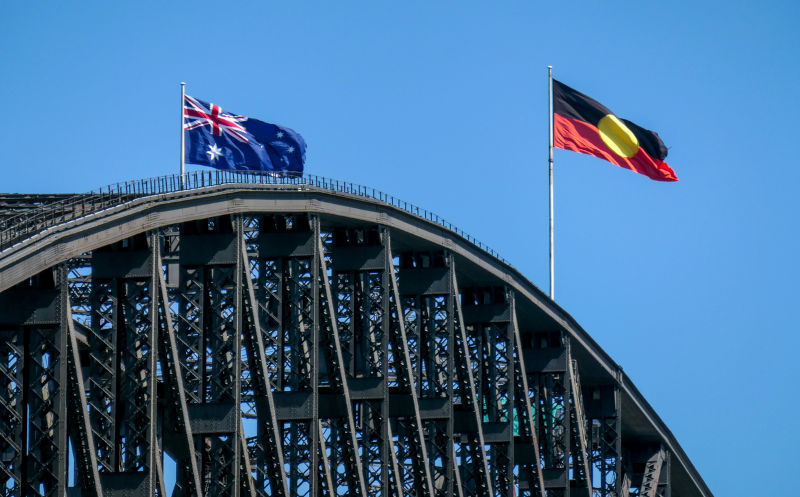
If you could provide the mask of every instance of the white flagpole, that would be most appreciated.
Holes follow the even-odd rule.
[[[181,144],[180,159],[180,179],[181,189],[185,189],[185,142],[184,119],[185,95],[185,82],[181,82],[181,115],[180,140]]]
[[[549,201],[549,242],[550,298],[554,301],[554,208],[553,167],[553,145],[554,141],[553,116],[553,89],[552,66],[548,66],[549,107]]]

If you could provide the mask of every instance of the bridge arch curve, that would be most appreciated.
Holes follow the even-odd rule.
[[[73,213],[0,247],[0,330],[5,342],[0,367],[5,388],[0,480],[16,494],[62,495],[71,481],[87,495],[113,495],[128,491],[214,495],[568,495],[712,495],[675,438],[616,362],[563,310],[511,266],[438,218],[392,199],[326,183],[238,182],[235,178],[171,191],[119,194],[117,202]],[[174,461],[175,487],[167,489],[164,460]],[[77,478],[67,476],[70,464],[76,468]]]

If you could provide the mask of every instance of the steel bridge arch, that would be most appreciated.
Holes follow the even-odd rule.
[[[5,495],[66,495],[70,459],[77,474],[70,492],[88,495],[164,495],[163,452],[177,460],[175,495],[596,495],[712,495],[676,439],[616,362],[562,309],[512,267],[449,228],[384,201],[308,184],[240,184],[235,182],[144,196],[133,194],[121,202],[51,226],[0,251],[0,333],[5,341],[0,360],[3,399],[0,475]],[[256,434],[246,432],[250,418],[258,419]]]

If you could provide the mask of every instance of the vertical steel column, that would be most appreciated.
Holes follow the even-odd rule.
[[[551,482],[545,485],[548,497],[570,496],[569,470],[570,452],[570,407],[569,403],[570,391],[565,362],[558,369],[535,374],[535,402],[538,407],[536,419],[542,459],[544,463],[544,472],[551,474]],[[556,350],[566,360],[566,353],[563,333],[548,332],[540,337],[539,347],[544,353],[547,349]]]
[[[173,323],[169,294],[163,272],[158,270],[159,299],[161,322],[161,347],[160,356],[162,357],[161,366],[167,388],[171,390],[174,406],[177,429],[182,439],[180,443],[183,447],[183,457],[178,457],[179,468],[183,474],[176,475],[176,481],[178,485],[182,485],[185,492],[202,497],[203,491],[198,464],[198,454],[191,428],[191,422],[188,411],[188,403],[184,383],[184,376],[181,370],[181,356],[178,349]],[[156,266],[162,269],[163,263],[158,252]],[[181,481],[182,477],[187,481]]]
[[[319,351],[320,329],[319,324],[321,312],[320,295],[320,272],[322,257],[320,249],[320,233],[319,218],[315,216],[311,220],[313,236],[313,254],[312,265],[310,269],[313,300],[312,301],[312,316],[313,316],[310,357],[311,371],[312,408],[311,439],[310,447],[311,457],[311,492],[310,497],[318,497],[320,491],[319,470],[320,466],[319,455],[322,451],[320,441],[324,439],[322,431],[319,410]],[[329,487],[332,493],[333,488]]]
[[[494,486],[494,495],[512,497],[513,493],[513,418],[511,414],[513,403],[513,362],[510,332],[510,325],[506,323],[501,325],[493,324],[484,329],[488,339],[485,353],[486,369],[495,371],[491,381],[485,384],[491,388],[487,397],[487,411],[484,415],[493,423],[502,423],[508,425],[508,436],[503,443],[494,443],[490,446],[491,480]],[[492,409],[488,409],[490,400]]]
[[[68,420],[70,425],[71,439],[76,457],[75,466],[78,486],[91,495],[98,497],[103,496],[99,475],[97,456],[97,447],[86,400],[87,396],[84,385],[85,385],[72,314],[72,304],[70,300],[70,289],[66,289],[67,281],[61,283],[61,292],[66,295],[66,315],[62,324],[66,326],[68,345],[68,358],[67,362],[69,381],[68,393],[69,401],[69,411]]]
[[[424,440],[428,453],[428,462],[435,496],[450,497],[453,491],[452,404],[452,384],[451,384],[454,347],[452,340],[453,335],[452,290],[451,282],[448,274],[445,281],[446,288],[438,290],[434,293],[425,293],[405,296],[402,315],[406,329],[410,329],[407,346],[416,377],[415,385],[419,393],[420,403],[441,404],[440,413],[422,421]],[[427,258],[432,267],[437,264],[427,253],[424,257],[419,257],[417,262],[422,263],[422,258]],[[445,262],[443,256],[439,263],[444,267]]]
[[[358,448],[358,442],[356,436],[355,421],[347,374],[345,369],[340,339],[338,330],[333,298],[328,276],[328,269],[324,257],[322,241],[319,235],[319,219],[315,218],[315,231],[316,249],[319,254],[319,266],[326,307],[322,312],[327,316],[328,331],[331,336],[326,338],[330,341],[331,355],[328,366],[329,375],[333,375],[335,370],[339,377],[341,393],[344,399],[346,414],[346,426],[347,436],[346,440],[340,440],[347,448],[345,455],[347,459],[345,466],[349,466],[350,493],[353,494],[354,486],[362,497],[366,497],[366,488],[364,482],[363,468]]]
[[[569,402],[573,395],[568,376],[569,363],[565,363],[565,371],[559,375],[554,375],[554,392],[555,396],[559,390],[563,393],[560,401],[564,416],[558,419],[554,410],[554,437],[557,441],[558,446],[563,449],[563,462],[565,483],[564,496],[569,497],[571,493],[570,482],[570,464],[572,460],[571,448],[572,450],[571,439],[572,428],[571,417],[572,406]],[[567,341],[566,332],[562,332],[562,336],[561,343],[564,350],[565,357],[569,358],[566,351],[567,345]],[[560,432],[557,436],[555,430],[558,430],[558,424],[560,424]]]
[[[399,483],[399,473],[391,429],[389,405],[390,393],[389,363],[391,359],[389,353],[389,347],[391,328],[390,299],[390,288],[389,279],[392,274],[392,261],[390,257],[390,250],[385,246],[389,243],[388,230],[381,229],[379,233],[381,242],[384,247],[384,266],[381,276],[382,297],[381,301],[382,315],[381,357],[380,368],[382,380],[382,397],[380,411],[380,427],[381,445],[380,449],[381,469],[381,497],[387,497],[391,495],[390,484],[390,478],[395,479],[395,484]],[[400,493],[395,487],[395,494]]]
[[[514,332],[509,317],[509,322],[505,323],[504,351],[506,360],[505,365],[505,383],[504,387],[507,395],[506,402],[504,409],[505,421],[509,426],[508,442],[505,448],[505,455],[508,465],[504,477],[507,484],[507,497],[515,497],[517,492],[517,487],[515,483],[514,440],[516,394],[515,383],[514,352]],[[505,287],[504,292],[505,303],[508,307],[510,316],[511,309],[510,305],[512,297],[512,292],[509,288]]]
[[[156,291],[152,250],[133,250],[137,243],[153,242],[152,238],[143,237],[139,239],[128,239],[113,248],[124,261],[131,261],[143,254],[149,265],[145,265],[132,272],[126,264],[115,266],[104,265],[108,252],[92,254],[91,324],[88,330],[89,362],[89,410],[101,473],[112,488],[125,489],[135,487],[151,493],[156,483],[155,441],[157,329],[153,328]],[[97,265],[105,267],[105,276],[98,276]]]
[[[242,486],[242,466],[246,460],[242,451],[247,451],[246,441],[243,445],[241,398],[242,362],[241,358],[242,350],[241,340],[243,331],[242,323],[243,319],[241,307],[243,302],[242,281],[243,270],[241,253],[243,248],[242,220],[240,215],[234,215],[233,219],[236,249],[236,261],[234,265],[234,329],[232,358],[234,362],[232,383],[234,391],[233,396],[235,419],[234,431],[231,442],[233,446],[233,497],[240,497]],[[248,467],[245,473],[248,483],[252,476]]]
[[[481,414],[481,406],[477,403],[481,400],[476,395],[475,382],[470,361],[470,354],[461,304],[459,299],[460,295],[455,267],[455,261],[451,253],[448,257],[450,275],[451,299],[454,304],[455,314],[452,321],[458,329],[453,331],[457,334],[452,343],[455,350],[457,363],[454,370],[460,374],[458,383],[460,388],[459,397],[462,404],[469,410],[475,424],[474,433],[466,435],[469,439],[467,450],[470,454],[471,464],[475,473],[477,486],[475,490],[478,494],[490,496],[494,494],[490,479],[490,473],[487,461],[485,437],[483,430],[483,418]],[[449,384],[453,384],[452,377]],[[497,381],[496,377],[490,381]]]
[[[273,389],[283,389],[283,368],[284,361],[282,341],[284,324],[284,284],[283,280],[284,262],[279,258],[273,259],[259,258],[258,265],[258,290],[256,295],[259,306],[258,311],[262,325],[264,329],[262,335],[264,342],[269,376],[268,385]]]
[[[566,359],[570,385],[572,405],[570,411],[571,417],[570,421],[572,444],[572,463],[575,479],[584,483],[590,494],[592,487],[591,479],[592,475],[591,462],[591,456],[589,450],[589,442],[587,432],[587,421],[584,413],[581,386],[577,363],[572,358],[570,339],[568,337],[566,342],[567,350]]]
[[[513,497],[514,490],[513,473],[513,354],[509,323],[491,324],[484,328],[485,345],[484,354],[484,369],[493,373],[484,384],[488,390],[485,395],[486,407],[483,416],[489,423],[506,424],[508,436],[501,442],[497,441],[489,446],[487,455],[490,465],[490,480],[496,496]],[[482,396],[477,396],[479,403]]]
[[[356,308],[356,302],[360,296],[357,291],[357,285],[356,280],[360,274],[354,271],[334,272],[331,276],[332,284],[335,284],[335,298],[336,320],[339,328],[340,338],[343,349],[344,369],[353,375],[356,369],[361,366],[356,355],[356,342],[362,337],[356,337],[355,333],[362,330],[356,325],[360,323]]]
[[[513,455],[513,381],[513,352],[510,319],[496,315],[481,317],[476,316],[471,319],[465,318],[464,326],[469,355],[467,364],[473,375],[476,394],[476,403],[484,425],[484,433],[492,432],[491,439],[485,440],[488,471],[488,483],[496,496],[509,496],[514,492]],[[460,289],[462,314],[470,310],[475,314],[483,310],[497,309],[501,306],[508,309],[507,290],[494,287],[489,288]]]
[[[619,495],[622,485],[621,444],[621,402],[618,382],[621,377],[621,371],[617,372],[617,381],[610,390],[614,408],[613,415],[606,415],[593,419],[593,428],[596,432],[596,438],[593,444],[593,466],[599,481],[593,481],[595,497],[614,497]],[[600,395],[606,395],[602,391]]]
[[[457,349],[455,337],[456,333],[456,308],[460,309],[457,304],[458,294],[455,273],[453,255],[447,254],[447,264],[449,269],[448,292],[446,305],[447,313],[447,336],[446,340],[447,354],[447,371],[437,371],[438,382],[446,381],[446,392],[448,408],[448,417],[446,431],[447,439],[443,454],[446,458],[446,464],[445,477],[447,481],[447,497],[455,496],[454,490],[456,483],[455,475],[456,471],[454,453],[454,382],[457,376],[455,365]],[[458,319],[458,324],[463,325],[463,319]],[[459,325],[459,332],[463,332],[463,327]],[[474,384],[470,381],[470,388],[474,388]],[[478,419],[478,428],[480,431],[480,419]],[[464,355],[464,361],[469,356]],[[466,368],[471,374],[471,369]],[[480,449],[484,449],[482,443]],[[474,396],[470,398],[474,401]]]
[[[226,434],[210,434],[205,437],[206,471],[210,478],[206,483],[208,496],[237,496],[240,491],[240,469],[238,460],[240,441],[238,435],[238,422],[240,406],[236,404],[238,386],[240,379],[237,375],[240,351],[236,349],[238,342],[236,336],[238,331],[237,310],[239,303],[236,298],[238,294],[236,272],[237,264],[221,265],[206,266],[205,270],[207,275],[204,299],[204,341],[203,346],[204,360],[202,365],[203,387],[201,398],[204,404],[223,406],[232,405],[234,417],[232,431]]]
[[[125,346],[118,343],[116,326],[119,321],[119,309],[118,302],[119,286],[115,279],[96,279],[93,271],[91,287],[91,325],[88,341],[89,350],[88,405],[93,434],[96,444],[98,468],[100,472],[114,472],[119,470],[116,441],[118,432],[117,423],[118,371],[118,351]]]
[[[370,259],[381,244],[379,233],[375,227],[335,228],[331,236],[324,236],[323,250],[330,248],[332,262],[329,268],[332,272],[330,281],[336,313],[335,321],[339,336],[345,372],[352,378],[356,388],[378,385],[383,389],[382,399],[378,400],[375,392],[354,400],[353,411],[367,493],[371,495],[388,495],[388,442],[386,428],[388,408],[387,358],[389,332],[388,297],[385,260],[380,261],[381,269],[375,268],[376,260]],[[349,262],[341,262],[350,256]],[[346,442],[339,443],[346,446]]]
[[[207,276],[204,266],[188,266],[182,262],[179,268],[180,275],[176,295],[179,312],[176,316],[174,334],[177,349],[176,364],[179,375],[182,379],[188,412],[189,407],[204,404],[204,393],[206,388],[205,369],[207,360],[206,343],[207,313],[205,309],[207,304]],[[191,430],[191,419],[189,419],[189,429],[193,437],[194,453],[187,454],[178,462],[181,467],[191,469],[193,462],[197,466],[199,482],[198,495],[206,496],[211,485],[211,473],[208,467],[208,457],[206,453],[210,446],[210,441],[206,437]],[[177,476],[184,479],[178,483],[185,488],[190,488],[195,485],[186,479],[194,478],[194,474],[188,474],[184,471]],[[183,228],[179,238],[179,253],[187,250]],[[168,300],[164,299],[165,308],[169,307]]]
[[[155,479],[153,453],[153,443],[155,431],[155,356],[154,331],[151,327],[153,303],[152,297],[157,295],[150,283],[155,279],[152,273],[148,279],[135,280],[126,278],[119,283],[123,293],[120,297],[122,309],[116,326],[118,367],[116,372],[118,392],[114,399],[116,415],[115,439],[112,444],[117,447],[118,457],[116,472],[142,472],[147,474],[147,491],[152,492]]]
[[[163,459],[157,432],[157,388],[158,384],[157,371],[159,340],[159,286],[161,268],[160,263],[160,239],[158,231],[154,230],[149,233],[149,238],[151,254],[149,290],[150,316],[150,332],[148,348],[149,359],[148,363],[148,378],[149,382],[147,397],[149,405],[147,419],[149,426],[147,437],[149,445],[149,452],[147,456],[147,463],[149,492],[155,495],[155,488],[159,490],[159,496],[165,496],[165,490],[163,486]],[[156,477],[161,474],[161,478]]]
[[[241,440],[239,426],[240,408],[236,403],[240,379],[237,375],[241,352],[237,335],[240,326],[237,321],[240,292],[237,288],[238,254],[235,250],[236,233],[230,217],[224,216],[192,224],[182,224],[179,253],[181,266],[177,295],[180,311],[177,316],[179,327],[176,336],[180,368],[183,376],[191,429],[199,459],[201,492],[207,497],[237,495],[241,490]],[[183,487],[195,486],[189,481],[195,476],[182,470]],[[187,453],[179,462],[183,468],[192,469]]]
[[[310,256],[296,256],[288,253],[286,257],[277,257],[273,260],[264,260],[259,275],[259,298],[263,303],[261,310],[270,333],[266,340],[272,343],[271,357],[275,363],[274,384],[277,392],[282,394],[307,396],[311,413],[308,418],[294,419],[284,419],[281,426],[282,442],[287,470],[289,495],[302,497],[319,495],[320,480],[319,447],[318,383],[317,342],[318,301],[319,293],[316,244],[312,244]],[[277,233],[296,232],[288,227],[289,220],[295,229],[299,221],[286,216],[276,216],[276,222],[285,224]]]
[[[204,272],[202,267],[188,267],[182,264],[179,269],[181,273],[178,294],[178,302],[179,308],[176,337],[180,355],[177,360],[184,382],[188,403],[195,404],[201,403],[204,389],[205,339],[204,306],[206,289]]]
[[[246,287],[243,303],[245,307],[243,314],[250,324],[244,330],[253,389],[256,395],[256,412],[259,425],[259,433],[257,437],[257,446],[264,460],[256,458],[257,471],[262,472],[261,464],[265,465],[268,473],[262,477],[270,483],[266,487],[256,489],[259,494],[288,497],[289,493],[286,483],[282,441],[276,416],[275,405],[266,357],[263,335],[253,283],[250,271],[251,265],[245,244],[241,243],[240,253],[243,261],[243,268],[246,273],[244,279]]]
[[[531,451],[532,455],[532,462],[521,467],[520,472],[527,471],[529,484],[530,495],[537,497],[546,497],[544,481],[541,464],[540,447],[538,440],[535,413],[531,404],[531,390],[528,383],[528,376],[518,322],[515,296],[511,292],[510,299],[510,305],[511,325],[514,343],[514,375],[516,410],[519,421],[519,431],[520,445]]]
[[[23,393],[26,384],[23,377],[25,357],[23,337],[20,329],[7,329],[0,333],[0,406],[2,410],[0,414],[0,448],[3,458],[0,467],[0,488],[6,489],[7,495],[12,496],[21,496],[25,480],[23,458],[25,451],[24,443],[26,439],[24,426],[26,420]]]
[[[390,297],[394,305],[394,313],[391,320],[395,328],[389,330],[390,337],[397,363],[395,370],[398,376],[398,387],[405,387],[411,400],[413,415],[409,426],[400,418],[396,418],[398,426],[403,428],[406,433],[398,433],[397,449],[404,450],[399,456],[403,462],[407,457],[411,459],[414,471],[410,486],[406,484],[407,478],[400,477],[397,482],[397,494],[415,493],[420,497],[434,495],[433,480],[421,416],[418,391],[419,375],[415,376],[405,324],[405,314],[399,291],[393,260],[390,229],[384,228],[384,244],[387,254],[386,256],[391,269],[391,274],[388,282],[391,293]],[[403,468],[402,474],[406,474],[407,470]]]
[[[66,490],[66,456],[67,452],[66,435],[66,411],[64,403],[66,395],[66,377],[64,369],[66,355],[62,314],[64,310],[62,295],[53,294],[56,299],[54,316],[43,320],[33,319],[19,324],[19,330],[24,344],[23,401],[22,407],[25,438],[20,441],[22,452],[21,464],[24,477],[19,495],[54,496],[63,494]],[[57,289],[63,279],[63,268],[58,267],[53,270]],[[34,284],[30,289],[47,295],[52,293],[50,286],[38,286]],[[51,277],[51,273],[35,279]]]
[[[68,363],[69,359],[69,331],[70,309],[68,280],[69,274],[66,262],[57,266],[56,286],[58,293],[58,300],[57,315],[59,319],[58,346],[59,353],[58,370],[59,395],[57,405],[59,424],[59,430],[56,444],[58,465],[57,470],[59,477],[59,482],[56,495],[60,496],[66,495],[68,480],[68,462],[69,456],[68,431],[69,411],[68,413],[69,381]]]

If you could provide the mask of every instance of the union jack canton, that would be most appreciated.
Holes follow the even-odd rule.
[[[305,142],[299,134],[288,128],[224,111],[220,106],[187,96],[184,101],[184,130],[186,141],[186,162],[204,165],[220,169],[239,170],[264,171],[279,175],[298,175],[303,173],[306,146]]]

